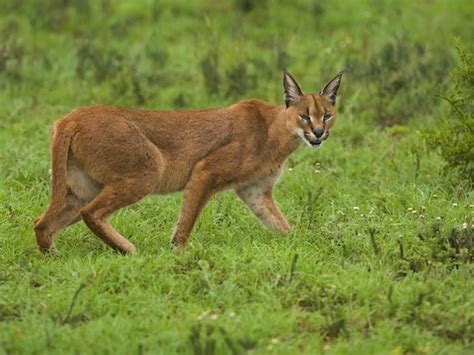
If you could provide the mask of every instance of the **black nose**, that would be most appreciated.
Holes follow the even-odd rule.
[[[314,135],[318,138],[321,138],[322,137],[324,133],[324,129],[318,128],[313,130]]]

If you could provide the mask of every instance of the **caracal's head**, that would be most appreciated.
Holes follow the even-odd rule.
[[[285,92],[285,98],[287,121],[287,127],[296,135],[302,139],[304,143],[311,147],[319,147],[329,136],[329,132],[336,120],[336,114],[335,105],[337,93],[343,73],[342,71],[326,84],[320,92],[315,94],[304,94],[303,92],[293,77],[285,71],[283,80]]]

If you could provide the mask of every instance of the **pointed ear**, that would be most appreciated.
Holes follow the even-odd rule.
[[[344,70],[340,72],[333,78],[333,79],[328,82],[320,92],[320,95],[325,97],[334,105],[336,101],[337,92],[339,88]]]
[[[304,94],[303,92],[293,77],[292,77],[285,69],[283,79],[284,89],[285,91],[284,96],[286,107],[290,107],[289,106],[297,103]]]

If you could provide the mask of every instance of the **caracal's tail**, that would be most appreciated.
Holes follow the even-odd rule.
[[[67,126],[67,122],[60,120],[53,126],[51,136],[51,148],[50,146],[52,163],[52,198],[51,205],[61,207],[65,204],[67,193],[67,175],[68,157],[72,135],[71,131]]]

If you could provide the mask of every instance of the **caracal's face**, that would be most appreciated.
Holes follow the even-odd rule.
[[[319,94],[309,94],[302,96],[298,103],[288,108],[290,119],[294,126],[294,131],[303,141],[306,145],[313,147],[319,147],[329,137],[329,133],[336,120],[336,111],[334,107],[327,98]]]
[[[337,92],[340,84],[343,72],[338,73],[332,80],[328,82],[320,92],[315,94],[304,94],[294,78],[285,71],[284,76],[285,99],[287,119],[287,127],[307,145],[311,147],[319,147],[329,137],[329,133],[336,120],[336,111],[334,106],[336,101]]]

